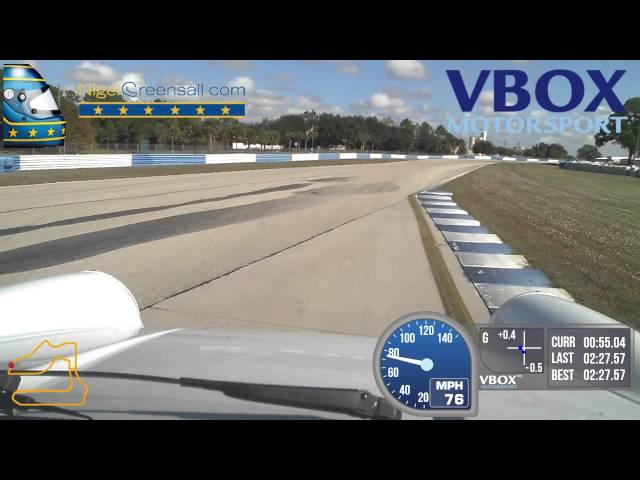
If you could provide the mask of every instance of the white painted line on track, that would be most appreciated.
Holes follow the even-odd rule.
[[[518,269],[525,268],[529,265],[525,257],[518,255],[502,254],[484,253],[462,252],[455,252],[460,262],[463,266],[472,267],[501,268]]]
[[[444,196],[430,195],[426,195],[420,194],[417,196],[419,201],[424,201],[428,200],[441,201],[452,201],[452,197]]]
[[[440,213],[444,214],[463,215],[468,215],[468,212],[462,209],[450,208],[427,207],[426,210],[429,213]]]
[[[442,231],[443,235],[447,241],[465,242],[476,243],[503,243],[501,239],[495,234],[474,233],[454,232]]]
[[[480,226],[480,222],[476,220],[467,219],[445,218],[440,218],[436,217],[431,219],[437,224],[440,225],[463,226]]]
[[[440,201],[422,200],[421,202],[423,206],[446,206],[457,207],[457,204],[454,202],[444,201]]]

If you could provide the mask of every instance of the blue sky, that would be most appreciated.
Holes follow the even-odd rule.
[[[470,90],[481,69],[521,69],[529,75],[530,88],[541,74],[556,67],[579,72],[585,80],[586,93],[582,109],[597,92],[586,74],[587,69],[601,70],[608,79],[616,68],[627,71],[614,89],[622,102],[633,96],[640,96],[640,61],[428,61],[412,60],[390,61],[379,60],[363,61],[296,61],[292,60],[178,61],[34,60],[6,60],[1,63],[29,62],[33,64],[48,81],[75,90],[79,82],[109,85],[122,80],[133,80],[139,85],[163,86],[202,83],[207,86],[240,85],[247,87],[248,96],[237,101],[247,100],[247,122],[273,117],[286,113],[298,113],[308,109],[333,113],[390,116],[398,122],[404,118],[447,126],[448,115],[458,119],[463,115],[444,70],[460,69]],[[531,134],[499,135],[489,130],[489,139],[499,145],[515,146],[519,143],[526,146],[542,141],[563,143],[572,154],[581,145],[594,142],[590,134],[540,135]],[[492,116],[491,78],[472,114]],[[559,80],[551,83],[553,99],[566,100],[568,93],[566,82]],[[548,115],[533,101],[529,108],[520,114]],[[619,155],[625,152],[613,145],[601,148],[602,154]],[[608,106],[604,104],[599,114],[609,114]],[[580,108],[573,115],[582,114]]]

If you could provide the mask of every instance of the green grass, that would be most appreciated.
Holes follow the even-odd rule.
[[[447,184],[442,189],[453,193],[455,201],[490,230],[528,259],[532,267],[542,269],[552,281],[555,287],[564,288],[580,303],[636,328],[640,328],[640,180],[635,178],[586,172],[565,171],[553,166],[501,164],[487,166]]]
[[[0,186],[21,185],[86,180],[95,180],[188,174],[222,172],[269,169],[360,164],[372,164],[396,162],[400,160],[374,160],[341,160],[329,161],[325,160],[313,161],[249,163],[185,165],[95,168],[48,170],[39,170],[12,172],[0,174]]]

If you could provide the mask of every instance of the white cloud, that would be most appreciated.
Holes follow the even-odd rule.
[[[361,113],[383,116],[391,115],[397,117],[403,116],[403,118],[411,114],[411,108],[407,106],[402,98],[394,97],[385,92],[376,92],[368,99],[357,101],[352,104],[352,109]]]
[[[226,71],[252,71],[256,69],[256,65],[252,61],[248,60],[210,60],[205,63],[211,66],[218,68],[220,67]]]
[[[338,68],[339,71],[348,75],[354,76],[358,75],[360,70],[358,65],[352,63],[348,63],[344,65],[343,65]]]
[[[247,94],[252,94],[255,90],[255,83],[250,77],[246,76],[239,76],[241,77],[236,77],[230,80],[227,84],[231,87],[244,87]]]
[[[520,112],[511,111],[501,112],[496,112],[494,109],[494,101],[495,99],[493,91],[483,91],[479,96],[478,100],[478,104],[476,104],[480,106],[480,114],[483,116],[510,116],[519,114]],[[509,94],[507,94],[506,105],[508,106],[512,106],[516,104],[515,99]]]
[[[195,88],[197,84],[195,81],[176,75],[170,75],[154,86],[171,87],[184,87],[188,88],[190,87]],[[203,100],[207,97],[178,95],[163,95],[156,97],[167,101],[190,101]],[[139,75],[142,80],[142,74],[131,74],[134,75]],[[136,82],[138,86],[142,84]],[[153,95],[151,99],[156,99]],[[144,97],[140,98],[144,100]]]
[[[224,63],[225,68],[234,70],[247,71],[254,70],[255,68],[252,62],[248,60],[225,60]]]
[[[279,116],[286,112],[291,103],[291,99],[285,96],[276,94],[267,90],[254,91],[247,99],[247,122],[257,121],[263,118],[274,118]]]
[[[488,105],[493,106],[494,102],[494,95],[493,91],[485,91],[481,93],[479,97],[479,101],[481,105]]]
[[[405,98],[414,99],[425,99],[431,97],[431,92],[427,87],[420,88],[416,90],[409,90],[405,88],[400,86],[394,87],[388,87],[383,89],[383,92],[393,97]]]
[[[301,62],[305,65],[310,65],[310,66],[326,64],[333,64],[337,65],[337,71],[344,73],[351,76],[357,76],[360,72],[360,68],[358,64],[350,60],[304,60]]]
[[[259,91],[254,93],[254,94],[247,103],[259,107],[272,107],[283,106],[289,103],[290,99],[284,96],[280,95],[276,95],[269,91]]]
[[[101,64],[96,62],[84,61],[72,69],[68,74],[69,78],[78,82],[90,82],[98,84],[107,84],[112,82],[117,79],[117,73],[113,68],[105,64]]]
[[[427,78],[427,72],[425,66],[417,60],[390,60],[392,61],[387,61],[385,67],[387,72],[391,77],[401,79],[409,79],[422,80]]]
[[[320,97],[302,95],[298,99],[298,107],[306,109],[318,109],[322,104]]]
[[[559,143],[558,140],[559,140],[557,137],[550,135],[542,137],[540,137],[538,142],[534,142],[537,143],[545,143],[550,144],[555,143]]]
[[[602,105],[601,105],[596,109],[595,114],[598,115],[609,115],[614,112],[612,112],[610,107]]]
[[[393,107],[394,108],[398,107],[403,105],[403,101],[400,99],[390,97],[387,93],[379,92],[371,96],[370,102],[371,106],[375,108],[380,108],[384,109]]]
[[[289,73],[283,73],[281,74],[267,74],[266,78],[275,82],[270,88],[275,89],[273,90],[289,91],[293,90],[293,75]]]
[[[567,131],[559,135],[547,135],[539,138],[532,141],[532,143],[539,143],[541,142],[550,144],[553,143],[558,143],[564,146],[568,153],[575,156],[578,149],[584,145],[595,145],[594,134],[585,134]]]
[[[122,85],[128,82],[133,82],[138,87],[145,85],[144,77],[141,73],[133,72],[127,72],[122,76],[121,81]],[[130,97],[132,98],[122,97],[126,100],[136,101],[139,99],[136,97]]]
[[[434,106],[436,107],[426,104],[420,104],[416,107],[417,112],[427,114],[443,113],[444,109],[443,108],[439,106]]]
[[[123,83],[128,82],[132,82],[137,83],[135,84],[139,86],[145,84],[144,79],[144,77],[142,73],[134,72],[127,72],[122,76],[121,80]]]
[[[247,122],[252,122],[259,121],[264,118],[276,118],[285,114],[300,114],[305,112],[303,111],[313,110],[319,113],[327,113],[340,114],[344,113],[340,107],[328,105],[319,97],[308,95],[300,95],[295,100],[290,97],[274,93],[268,90],[258,90],[247,99]]]
[[[267,75],[268,78],[284,82],[287,82],[293,80],[293,78],[292,74],[288,73],[283,73],[279,74],[275,74]]]

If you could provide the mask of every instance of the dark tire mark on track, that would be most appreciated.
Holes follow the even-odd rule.
[[[228,225],[248,222],[290,211],[304,209],[317,204],[318,195],[308,195],[302,192],[295,194],[285,198],[185,214],[146,221],[48,241],[0,252],[0,274],[20,273],[67,263],[95,256],[112,251],[144,243],[217,228]],[[340,194],[347,194],[350,188],[353,194],[387,191],[377,184],[356,184],[349,186],[341,186]],[[335,194],[333,185],[316,189],[315,193],[330,195]]]
[[[189,206],[249,196],[299,189],[311,185],[308,183],[297,183],[278,187],[274,187],[216,197],[195,200],[173,204],[148,207],[91,215],[56,221],[44,224],[22,226],[4,229],[0,229],[0,236],[10,235],[28,232],[41,229],[61,226],[72,225],[101,220],[116,218],[133,215],[155,212],[180,207]]]
[[[0,252],[0,274],[18,273],[67,263],[139,244],[216,228],[227,225],[247,222],[296,209],[305,208],[313,204],[312,200],[304,201],[310,197],[295,196],[244,205],[190,213],[136,223],[44,242],[11,250]]]

